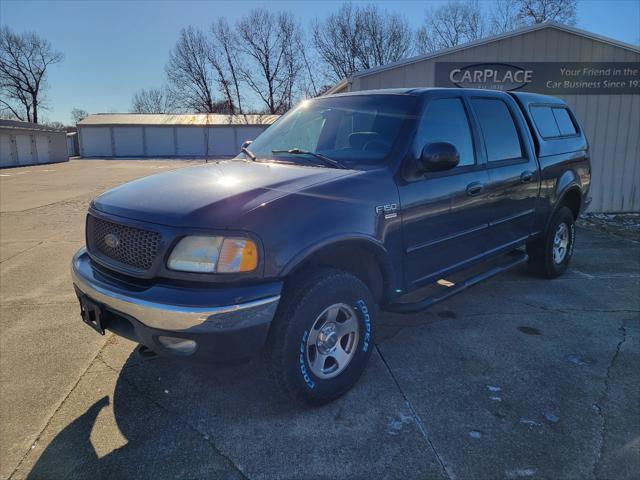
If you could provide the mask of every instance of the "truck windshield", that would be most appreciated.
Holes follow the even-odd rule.
[[[386,164],[402,130],[403,125],[411,116],[416,103],[415,97],[400,95],[358,95],[352,96],[319,98],[305,101],[282,117],[255,140],[248,148],[255,155],[257,160],[280,161],[331,167],[330,161],[347,168],[362,168]]]

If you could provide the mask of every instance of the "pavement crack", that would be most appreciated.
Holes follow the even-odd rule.
[[[46,420],[45,424],[40,430],[31,445],[23,455],[16,466],[9,475],[9,479],[13,478],[16,473],[20,468],[32,450],[31,446],[37,444],[40,440],[43,434],[50,425],[53,419],[58,413],[80,382],[85,376],[96,360],[99,360],[99,355],[106,346],[107,342],[105,342],[87,365],[76,381],[66,394],[52,413]]]
[[[136,384],[125,378],[121,377],[121,380],[125,382],[141,396],[162,410],[170,413],[176,416],[184,425],[188,426],[191,430],[197,434],[206,442],[224,459],[240,474],[243,479],[250,479],[230,457],[219,449],[213,441],[210,435],[202,431],[181,415],[180,413],[170,409],[153,397],[148,395],[145,391],[139,388]],[[99,361],[109,369],[120,376],[121,371],[108,364],[100,355],[97,359]]]
[[[622,337],[616,346],[615,351],[607,367],[604,382],[603,389],[598,399],[592,406],[600,418],[601,423],[601,427],[599,431],[599,437],[597,440],[597,452],[593,464],[592,473],[594,478],[598,478],[597,472],[599,468],[604,447],[607,428],[607,423],[604,411],[604,405],[608,398],[610,387],[610,378],[611,372],[616,363],[623,345],[627,339],[627,332],[625,322],[617,329],[622,333]]]
[[[49,239],[45,239],[32,246],[25,249],[11,256],[0,261],[0,264],[7,262],[27,252],[40,246],[48,240]]]
[[[382,353],[377,343],[375,347],[378,354],[398,389],[411,413],[420,433],[435,456],[440,466],[445,477],[449,480],[455,480],[455,475],[449,470],[429,436],[426,428],[400,384]]]

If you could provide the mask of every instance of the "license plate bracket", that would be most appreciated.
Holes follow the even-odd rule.
[[[102,335],[105,335],[104,325],[103,322],[105,314],[103,307],[99,304],[94,302],[85,295],[81,293],[78,293],[78,297],[80,305],[82,321]]]

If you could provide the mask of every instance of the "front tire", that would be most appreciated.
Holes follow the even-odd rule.
[[[290,398],[312,404],[322,404],[332,401],[347,392],[357,381],[367,365],[373,346],[373,323],[376,306],[369,290],[363,282],[349,273],[331,269],[322,269],[304,279],[294,278],[284,292],[282,300],[270,329],[265,351],[268,370],[279,386]]]
[[[563,274],[567,268],[571,259],[573,253],[575,238],[575,219],[571,210],[565,206],[559,208],[552,218],[548,228],[544,236],[527,244],[527,253],[529,257],[528,264],[532,273],[545,278],[555,278]]]

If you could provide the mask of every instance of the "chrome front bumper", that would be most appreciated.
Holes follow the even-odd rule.
[[[171,289],[167,287],[153,287],[141,292],[127,290],[125,284],[117,285],[106,278],[93,268],[88,254],[84,247],[72,258],[71,273],[74,285],[89,298],[103,305],[110,310],[131,317],[149,328],[168,331],[196,333],[200,332],[209,333],[243,329],[270,323],[275,314],[280,297],[279,293],[274,295],[274,288],[265,289],[265,297],[254,300],[223,305],[216,305],[212,300],[217,298],[219,304],[221,299],[216,290],[210,289]],[[236,294],[234,298],[243,297]]]

